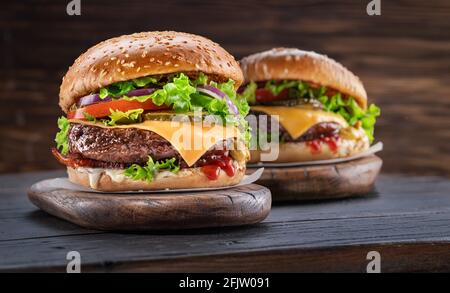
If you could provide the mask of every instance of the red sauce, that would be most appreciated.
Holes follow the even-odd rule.
[[[321,146],[319,138],[314,140],[305,142],[307,143],[305,144],[309,147],[312,154],[319,154],[321,151]]]
[[[203,163],[202,167],[201,165],[202,171],[210,180],[214,180],[218,179],[220,172],[220,170],[222,170],[230,177],[234,176],[235,172],[235,169],[233,165],[233,161],[231,157],[229,157],[227,153],[223,153],[222,155],[214,156],[209,160]]]
[[[337,136],[332,136],[328,137],[324,137],[322,140],[323,142],[327,144],[330,150],[334,153],[337,151],[339,137]]]
[[[322,149],[322,144],[327,144],[329,148],[333,153],[337,151],[339,138],[338,136],[326,136],[328,137],[323,137],[311,141],[307,141],[306,144],[309,147],[312,154],[317,154],[321,153]]]
[[[209,180],[216,180],[219,176],[220,171],[220,167],[216,165],[206,165],[202,167],[202,172],[206,175]]]

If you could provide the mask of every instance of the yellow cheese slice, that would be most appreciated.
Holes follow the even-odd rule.
[[[79,123],[105,128],[135,128],[155,132],[171,143],[190,167],[205,153],[213,146],[223,140],[230,138],[237,138],[240,134],[238,128],[233,126],[209,125],[200,122],[198,123],[174,121],[154,121],[148,120],[141,123],[124,125],[108,126],[98,123],[94,123],[75,119],[71,119],[70,122]]]
[[[297,139],[313,126],[322,122],[334,122],[339,124],[344,127],[348,127],[347,123],[343,117],[333,112],[326,112],[322,110],[309,107],[295,107],[273,106],[252,106],[251,110],[262,112],[272,116],[277,115],[279,123],[283,126],[293,139]]]

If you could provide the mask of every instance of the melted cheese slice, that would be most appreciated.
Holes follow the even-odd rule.
[[[347,123],[343,117],[332,112],[326,112],[322,110],[309,107],[295,107],[273,106],[252,106],[251,110],[262,112],[272,116],[277,115],[279,123],[283,126],[293,139],[297,139],[313,126],[319,123],[326,122],[334,122],[344,127],[348,127]]]
[[[217,125],[210,126],[205,123],[198,123],[174,121],[154,121],[148,120],[141,123],[125,125],[107,126],[81,120],[71,119],[70,122],[90,125],[105,128],[134,128],[151,131],[156,133],[171,143],[190,167],[205,153],[213,146],[222,141],[229,138],[237,138],[241,135],[237,127]]]

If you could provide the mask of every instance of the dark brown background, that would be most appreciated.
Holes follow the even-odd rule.
[[[92,1],[82,0],[82,16],[68,16],[65,11],[68,1],[37,1],[3,1],[0,13],[1,44],[0,99],[0,173],[59,168],[49,151],[56,131],[56,118],[62,113],[57,106],[59,83],[67,68],[79,54],[99,41],[122,34],[152,30],[178,30],[204,35],[221,44],[238,58],[250,53],[278,46],[292,46],[325,53],[343,63],[362,78],[371,99],[382,107],[382,116],[379,121],[375,137],[385,143],[385,150],[380,154],[384,161],[383,171],[450,176],[450,2],[446,0],[424,1],[382,1],[382,16],[367,16],[365,9],[369,0],[327,1],[154,1]]]

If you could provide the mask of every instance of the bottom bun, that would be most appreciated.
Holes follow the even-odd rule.
[[[320,151],[314,151],[304,142],[294,142],[280,143],[278,156],[275,160],[265,159],[264,154],[268,155],[270,151],[251,150],[249,163],[265,162],[276,163],[302,162],[309,161],[324,160],[348,157],[355,155],[369,148],[370,146],[369,139],[362,129],[356,129],[352,127],[349,127],[342,130],[339,135],[339,139],[337,142],[337,147],[334,151],[325,143],[320,143]]]
[[[211,180],[202,172],[201,168],[190,168],[182,169],[176,174],[166,171],[158,173],[153,181],[134,180],[123,175],[123,170],[92,168],[76,168],[67,167],[69,180],[74,183],[101,191],[128,191],[149,190],[172,189],[202,188],[221,187],[236,185],[240,182],[245,174],[245,163],[241,164],[234,160],[235,172],[234,176],[229,176],[222,170],[220,170],[219,177],[215,180]]]

